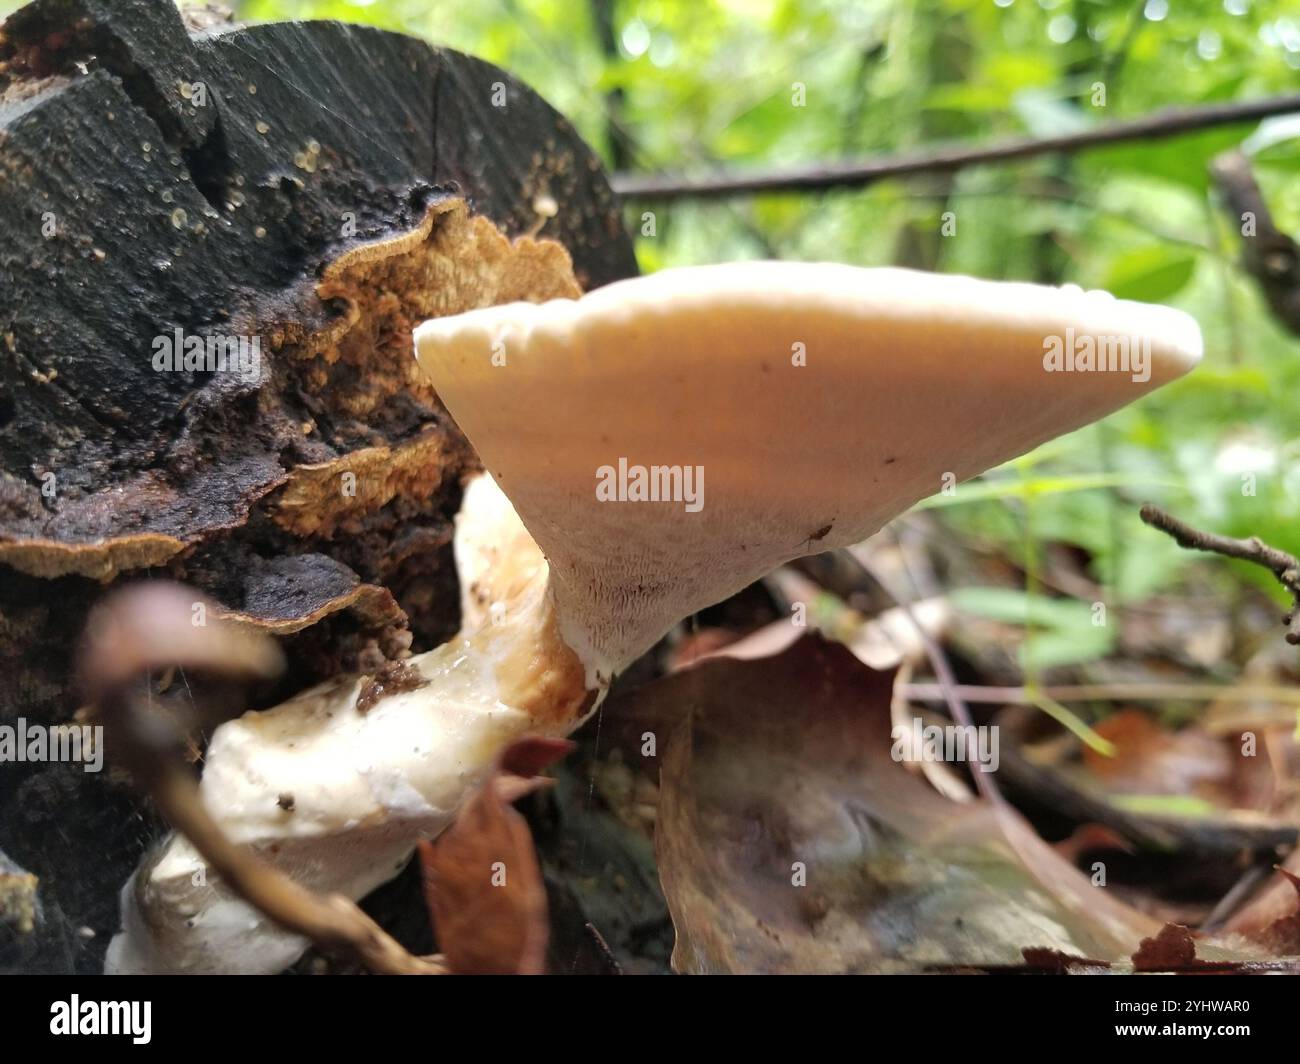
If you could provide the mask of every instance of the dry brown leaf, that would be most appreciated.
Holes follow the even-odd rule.
[[[1278,906],[1266,911],[1272,913],[1281,908],[1284,914],[1272,916],[1271,921],[1257,927],[1251,927],[1248,913],[1244,914],[1246,918],[1237,922],[1236,929],[1242,930],[1253,940],[1258,942],[1275,955],[1300,955],[1300,878],[1283,868],[1279,868],[1278,872],[1285,884],[1290,886],[1293,892],[1290,899],[1291,911],[1285,913],[1285,903],[1280,889]]]
[[[1114,756],[1101,755],[1088,746],[1083,749],[1084,762],[1090,773],[1110,791],[1149,795],[1197,795],[1225,807],[1231,804],[1230,792],[1232,763],[1229,751],[1222,741],[1194,728],[1186,728],[1176,732],[1164,728],[1147,713],[1134,709],[1125,709],[1110,716],[1095,726],[1096,732],[1114,745]]]
[[[454,974],[542,974],[544,966],[548,933],[546,894],[532,838],[526,821],[509,803],[548,782],[537,774],[574,747],[563,739],[527,738],[513,745],[502,754],[496,771],[466,805],[452,826],[434,842],[423,841],[419,847],[426,899],[442,953]]]
[[[1185,926],[1171,923],[1164,925],[1157,935],[1143,940],[1132,956],[1135,972],[1163,971],[1172,969],[1183,970],[1197,967],[1200,963],[1197,959],[1196,944],[1192,931]]]
[[[1068,837],[1054,844],[1054,849],[1071,864],[1076,864],[1083,855],[1095,851],[1120,851],[1130,854],[1136,852],[1134,846],[1114,829],[1104,825],[1093,823],[1082,823]]]
[[[866,621],[855,611],[841,605],[835,610],[838,619],[831,634],[850,649],[858,659],[871,668],[884,669],[896,667],[902,662],[913,662],[924,658],[924,643],[913,623],[914,618],[931,638],[939,638],[949,624],[951,610],[945,598],[932,598],[913,603],[908,611],[899,606],[889,609]],[[706,629],[685,640],[676,648],[669,671],[675,671],[711,657],[726,657],[747,660],[773,656],[785,650],[809,631],[784,619],[772,622],[743,636],[717,629]],[[834,602],[831,596],[821,593],[822,600]]]
[[[843,647],[811,636],[777,656],[755,661],[711,660],[632,692],[610,710],[641,720],[679,722],[671,737],[661,734],[661,798],[657,834],[660,873],[677,932],[673,966],[683,972],[828,972],[915,971],[931,966],[1020,966],[1025,947],[1087,957],[1122,959],[1159,925],[1121,903],[1065,862],[1009,807],[980,802],[959,806],[943,798],[891,758],[889,705],[893,674],[868,670]]]

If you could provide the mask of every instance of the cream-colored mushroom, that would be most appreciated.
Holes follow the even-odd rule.
[[[680,618],[726,597],[786,560],[859,541],[919,500],[1100,417],[1189,370],[1201,356],[1201,337],[1195,321],[1177,310],[1118,300],[1106,293],[841,265],[756,262],[670,270],[596,290],[580,299],[500,306],[427,322],[415,333],[419,362],[548,559],[561,630],[599,683],[639,655]],[[596,490],[601,467],[619,471],[619,462],[646,468],[701,472],[705,495],[698,510],[685,501],[603,502]],[[1082,349],[1089,349],[1116,369],[1078,369]]]
[[[418,362],[510,501],[483,477],[468,489],[455,540],[466,627],[454,641],[411,661],[426,683],[358,711],[362,677],[344,678],[218,728],[207,755],[202,797],[230,832],[311,885],[359,897],[397,872],[417,838],[440,831],[504,745],[525,731],[565,734],[584,721],[614,677],[677,622],[793,558],[860,541],[917,501],[1106,414],[1191,369],[1202,353],[1199,329],[1188,315],[1095,292],[827,264],[750,263],[674,270],[610,285],[576,300],[500,306],[424,323],[416,332]],[[109,952],[110,971],[276,971],[304,947],[201,875],[192,849],[173,837],[123,890],[124,928]],[[294,795],[292,814],[276,803],[286,790]]]

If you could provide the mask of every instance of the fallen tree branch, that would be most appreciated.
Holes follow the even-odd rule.
[[[1143,815],[1119,808],[1104,796],[1075,785],[1068,777],[1028,758],[1016,742],[1002,742],[999,771],[1005,789],[1044,808],[1081,824],[1097,824],[1109,828],[1142,850],[1167,854],[1186,854],[1227,859],[1246,853],[1270,869],[1279,856],[1295,847],[1300,832],[1294,825],[1226,813],[1206,818]]]
[[[953,145],[924,151],[801,167],[776,168],[701,177],[673,174],[616,173],[610,182],[615,192],[624,197],[649,200],[708,199],[765,192],[821,190],[838,187],[861,187],[885,178],[922,173],[951,172],[973,166],[1017,160],[1049,154],[1064,154],[1129,141],[1167,138],[1231,124],[1245,123],[1280,114],[1300,112],[1300,94],[1240,102],[1164,110],[1136,119],[1109,123],[1077,133],[1041,138],[1018,138],[980,147]]]
[[[259,858],[254,849],[232,842],[202,804],[196,783],[179,756],[180,736],[144,704],[139,681],[142,676],[174,665],[239,678],[272,677],[280,667],[279,651],[267,638],[218,622],[196,628],[190,621],[197,596],[175,584],[137,585],[113,596],[92,615],[82,666],[88,695],[103,717],[115,758],[129,771],[137,785],[154,800],[163,816],[192,843],[213,871],[242,898],[289,931],[304,936],[329,953],[354,958],[371,971],[383,974],[447,974],[437,959],[413,957],[349,899],[341,895],[318,896]]]
[[[1266,544],[1257,537],[1238,539],[1198,530],[1151,504],[1144,504],[1139,514],[1145,523],[1171,536],[1181,547],[1211,552],[1249,562],[1268,569],[1293,598],[1293,607],[1282,619],[1288,630],[1286,637],[1288,643],[1300,646],[1300,560],[1290,554]]]
[[[1294,334],[1300,335],[1300,244],[1277,228],[1245,154],[1232,150],[1217,157],[1211,167],[1211,175],[1242,237],[1242,267],[1256,280],[1272,310],[1282,324]]]

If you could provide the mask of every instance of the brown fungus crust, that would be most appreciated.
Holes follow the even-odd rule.
[[[452,635],[452,617],[431,632],[423,616],[445,605],[453,586],[448,558],[438,560],[437,587],[431,590],[425,575],[438,554],[450,553],[451,521],[433,517],[431,500],[456,493],[455,483],[479,464],[415,365],[410,332],[418,321],[504,301],[541,301],[581,294],[568,253],[555,241],[522,237],[511,240],[486,218],[470,215],[463,199],[445,199],[432,204],[416,230],[350,250],[323,268],[318,295],[341,303],[345,312],[323,331],[283,347],[283,364],[316,414],[303,438],[345,452],[322,462],[298,463],[254,509],[251,523],[291,536],[287,543],[306,544],[351,568],[375,591],[390,587],[401,607],[385,593],[395,612],[376,608],[361,616],[362,630],[383,631],[410,615],[423,647]],[[254,610],[231,611],[274,632],[296,631],[346,602],[348,610],[359,612],[354,592],[302,603],[300,626],[284,616],[284,594],[274,617],[267,603]]]
[[[456,589],[449,548],[459,481],[479,463],[414,363],[410,332],[420,320],[504,301],[539,301],[581,294],[569,255],[558,242],[530,237],[509,238],[486,218],[470,215],[463,199],[443,197],[431,205],[415,230],[347,250],[322,269],[317,295],[340,311],[314,332],[289,341],[293,331],[270,326],[262,335],[280,335],[268,357],[270,380],[261,387],[282,424],[288,422],[286,396],[300,397],[307,415],[293,422],[293,442],[281,449],[281,461],[233,518],[205,522],[202,507],[192,511],[188,537],[143,531],[80,543],[40,536],[10,538],[0,531],[0,562],[34,578],[87,578],[102,586],[124,575],[164,575],[187,582],[219,602],[221,616],[284,638],[292,666],[285,685],[307,683],[363,664],[375,645],[387,659],[434,645],[454,634]],[[141,515],[184,504],[187,488],[154,476],[138,479],[105,500],[104,525],[119,524],[124,511]],[[63,608],[28,615],[52,641],[77,624]],[[84,610],[99,593],[77,581],[75,611]],[[51,692],[60,685],[53,676],[29,690]]]
[[[97,544],[70,544],[43,538],[35,538],[0,543],[0,561],[30,575],[45,578],[78,575],[105,581],[111,580],[124,570],[150,567],[162,564],[182,551],[186,545],[175,537],[154,533],[143,533],[138,535],[113,538]]]
[[[383,508],[399,496],[417,499],[429,496],[441,483],[447,461],[444,438],[432,431],[394,449],[386,446],[364,448],[325,463],[296,466],[270,506],[270,517],[279,527],[297,536],[333,539],[340,527],[355,523],[355,519]]]
[[[402,432],[415,404],[442,409],[434,392],[414,361],[410,334],[420,321],[505,302],[576,298],[581,294],[568,253],[556,241],[523,237],[511,241],[486,218],[470,215],[463,199],[446,199],[431,206],[420,228],[389,241],[353,249],[325,268],[317,294],[344,307],[337,326],[285,349],[304,390],[335,427],[337,441],[371,441],[386,427],[390,437]],[[395,448],[374,445],[326,462],[296,467],[271,504],[275,522],[295,534],[331,537],[346,524],[346,516],[370,512],[397,497],[424,498],[438,486],[445,468],[467,469],[465,455],[448,455],[445,435],[426,432]],[[340,490],[341,478],[349,472],[355,477],[354,494]]]
[[[449,469],[457,473],[474,466],[453,427],[439,433],[425,424],[442,410],[433,391],[412,360],[410,335],[420,321],[504,302],[575,298],[581,294],[568,253],[555,241],[525,237],[510,240],[485,218],[470,216],[463,199],[447,199],[431,205],[417,230],[350,250],[325,267],[317,292],[323,300],[340,300],[346,311],[317,333],[280,345],[277,351],[315,416],[299,425],[304,450],[348,449],[348,453],[317,462],[302,462],[268,480],[261,492],[280,490],[266,501],[274,521],[293,535],[333,537],[350,515],[371,513],[398,499],[427,499]],[[127,570],[160,566],[206,536],[232,526],[226,523],[195,526],[191,538],[146,531],[81,543],[38,536],[9,539],[0,531],[0,562],[40,578],[77,575],[108,582]],[[143,515],[162,506],[180,504],[185,492],[148,478],[112,500],[114,518],[127,509]],[[340,490],[340,478],[349,472],[357,479],[354,494]],[[329,424],[329,438],[321,442],[318,422]],[[394,446],[386,441],[409,434],[413,437]],[[234,524],[247,523],[250,506]]]
[[[340,300],[344,307],[343,326],[336,335],[328,331],[299,345],[289,353],[316,359],[304,381],[312,393],[323,393],[332,412],[341,417],[373,418],[383,403],[405,393],[432,402],[435,394],[414,362],[411,334],[423,320],[513,301],[538,302],[582,295],[568,253],[557,241],[524,236],[511,241],[489,219],[470,215],[464,199],[447,199],[432,205],[418,230],[387,242],[353,249],[325,269],[316,293],[324,300]]]
[[[281,599],[275,606],[256,613],[219,609],[213,611],[214,618],[267,633],[284,636],[296,634],[321,622],[332,614],[345,610],[350,611],[368,632],[393,625],[405,628],[406,616],[387,589],[373,584],[356,584],[346,591],[328,598],[318,594],[313,597],[308,613]]]

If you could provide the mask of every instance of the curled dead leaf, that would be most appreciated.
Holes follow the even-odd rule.
[[[1285,869],[1279,868],[1278,872],[1295,891],[1294,911],[1287,915],[1279,916],[1266,926],[1254,932],[1250,937],[1276,955],[1300,955],[1300,878]]]
[[[891,757],[890,698],[894,673],[868,670],[846,648],[810,636],[776,656],[752,661],[712,659],[629,693],[607,711],[641,720],[679,721],[671,736],[661,736],[661,797],[656,842],[661,878],[677,932],[673,966],[683,972],[855,972],[916,971],[935,966],[1021,966],[1024,948],[1053,950],[1076,957],[1124,960],[1141,938],[1155,934],[1159,925],[1109,895],[1060,858],[1011,807],[980,801],[958,805],[942,797]]]
[[[550,782],[538,773],[574,748],[572,742],[532,736],[515,743],[503,753],[493,774],[468,802],[452,826],[435,841],[421,841],[419,848],[426,900],[442,952],[451,971],[456,974],[543,974],[548,934],[546,895],[542,876],[528,824],[510,803]]]
[[[1192,931],[1186,927],[1171,923],[1164,926],[1157,935],[1143,940],[1132,958],[1135,971],[1148,972],[1191,969],[1198,966],[1195,941]]]

